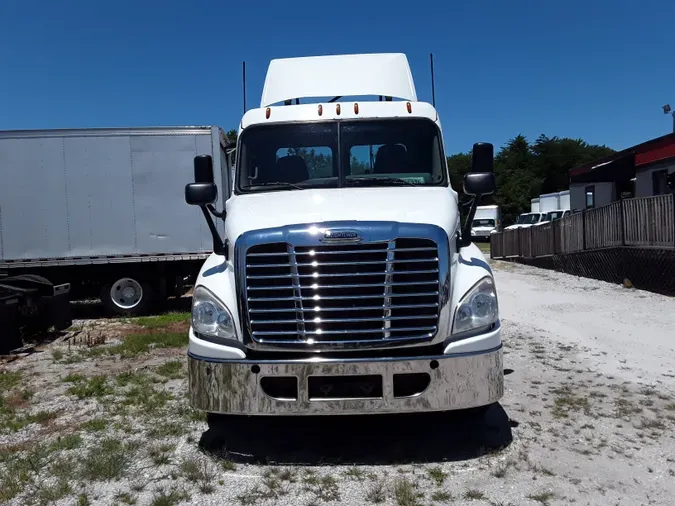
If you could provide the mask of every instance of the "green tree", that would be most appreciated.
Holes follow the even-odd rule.
[[[495,175],[498,189],[495,195],[483,198],[481,204],[494,203],[500,205],[505,223],[513,222],[519,214],[529,211],[531,199],[541,194],[561,191],[568,188],[570,169],[581,164],[604,157],[614,152],[610,147],[589,144],[581,139],[550,137],[543,134],[531,145],[524,136],[519,135],[508,141],[495,155]],[[471,153],[458,153],[448,157],[448,168],[453,187],[458,191],[463,213],[468,210],[466,205],[470,199],[462,193],[462,183],[464,175],[470,171],[471,163]]]

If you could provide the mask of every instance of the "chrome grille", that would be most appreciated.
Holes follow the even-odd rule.
[[[352,342],[392,340],[430,340],[437,332],[439,316],[439,265],[437,244],[431,239],[401,238],[385,242],[341,245],[293,246],[286,243],[259,244],[247,250],[245,276],[249,330],[254,341],[273,343],[341,344]]]

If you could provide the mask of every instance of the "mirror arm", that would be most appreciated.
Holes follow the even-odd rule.
[[[475,195],[471,201],[469,213],[462,229],[461,234],[458,239],[458,250],[471,244],[471,226],[477,210],[478,205],[482,196],[483,195]]]
[[[224,220],[226,216],[226,212],[225,210],[221,211],[217,211],[215,207],[211,204],[209,204],[206,206],[213,216]]]
[[[228,260],[227,241],[224,243],[220,236],[213,220],[206,206],[199,206],[203,213],[209,229],[213,238],[213,250],[215,254],[224,255],[227,261]]]

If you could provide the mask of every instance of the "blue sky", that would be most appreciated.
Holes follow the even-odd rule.
[[[247,60],[248,107],[258,103],[268,61],[275,57],[364,52],[406,52],[411,64],[420,100],[431,101],[428,52],[435,56],[437,106],[442,120],[448,153],[469,150],[474,141],[489,141],[498,147],[520,132],[533,141],[539,134],[578,137],[618,149],[670,132],[673,118],[664,115],[660,107],[669,100],[675,108],[675,39],[672,34],[675,6],[673,0],[570,0],[563,2],[532,0],[441,2],[302,2],[174,0],[57,1],[3,0],[0,4],[0,129],[216,124],[226,129],[235,128],[242,112],[241,60]]]

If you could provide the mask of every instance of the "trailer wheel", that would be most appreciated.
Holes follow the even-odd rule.
[[[145,314],[151,306],[153,291],[150,284],[137,278],[127,277],[124,277],[113,280],[102,287],[101,300],[106,310],[109,315],[126,316],[135,316]]]

